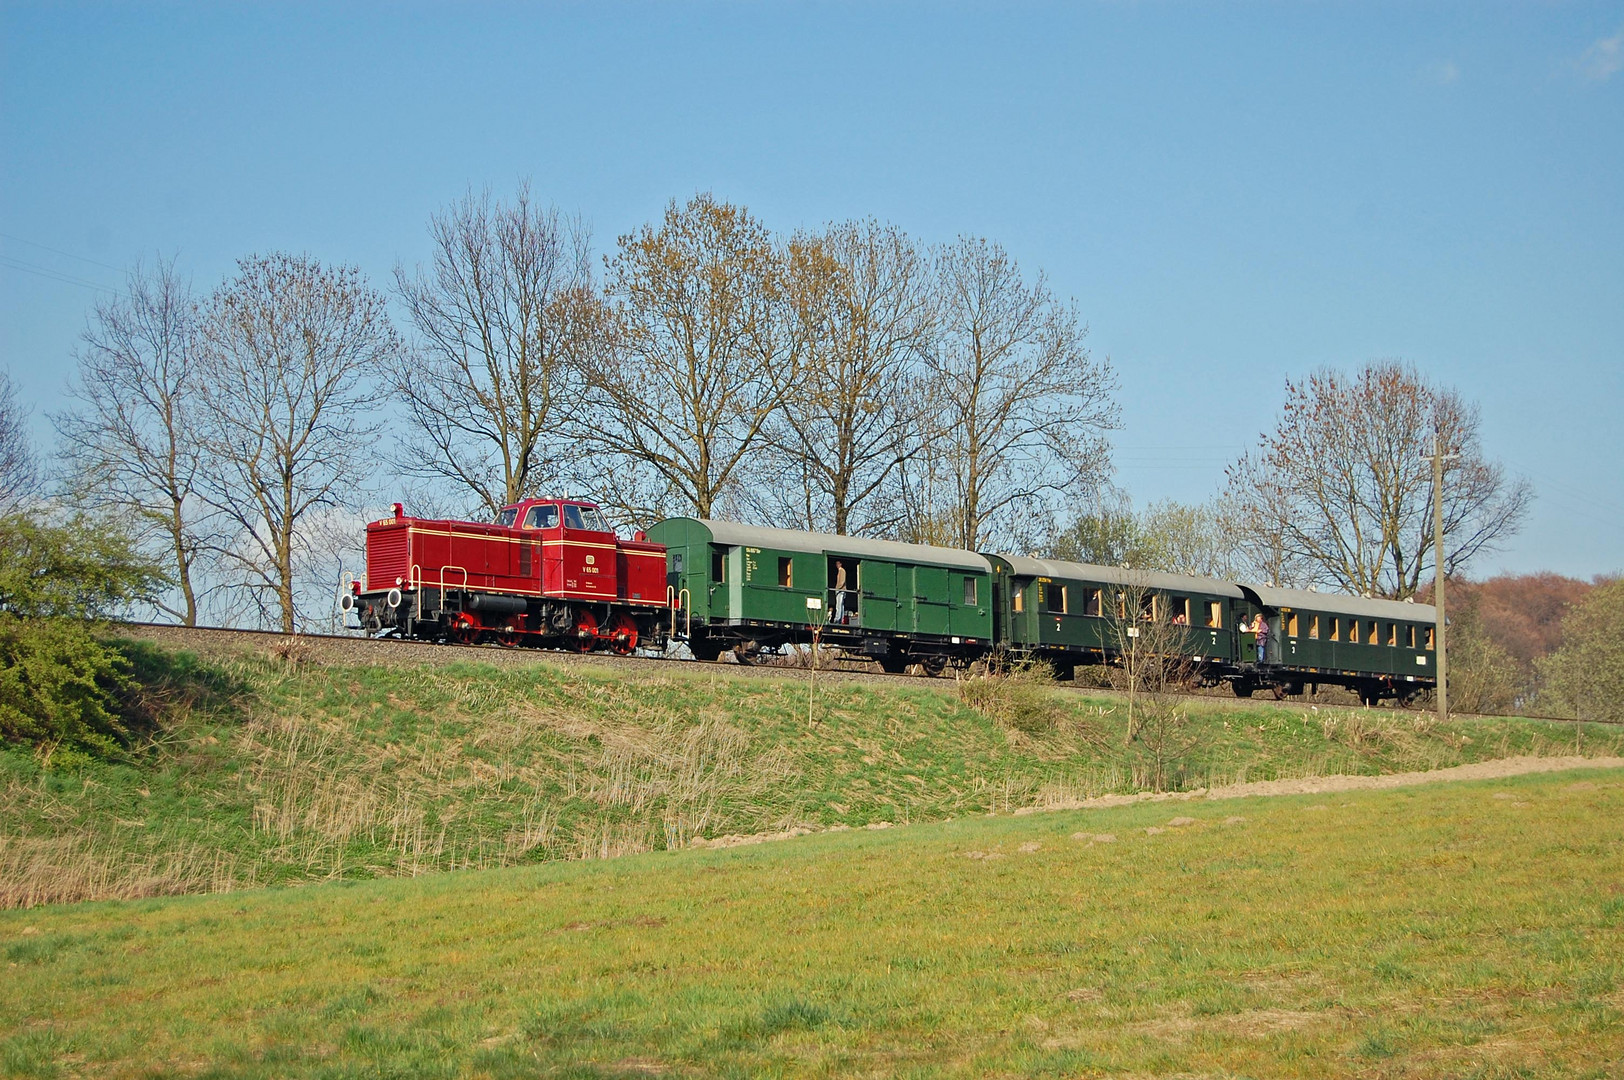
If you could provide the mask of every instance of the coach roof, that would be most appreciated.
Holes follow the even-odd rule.
[[[1043,577],[1059,580],[1077,580],[1107,583],[1166,592],[1197,593],[1243,599],[1242,590],[1234,585],[1217,579],[1181,575],[1157,571],[1143,571],[1127,568],[1009,555],[999,555],[1007,562],[1016,576]]]
[[[987,573],[992,569],[986,559],[974,553],[952,548],[747,525],[710,519],[693,519],[709,531],[714,543],[831,555],[846,555],[898,563],[931,565]]]
[[[1249,599],[1260,606],[1275,609],[1283,608],[1330,612],[1370,618],[1427,623],[1436,622],[1436,609],[1429,605],[1383,599],[1358,597],[1343,594],[1255,585],[1242,585]]]

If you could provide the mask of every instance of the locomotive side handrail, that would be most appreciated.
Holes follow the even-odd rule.
[[[463,610],[462,606],[466,601],[466,594],[468,590],[469,575],[466,568],[458,565],[447,564],[439,568],[440,603],[442,611],[448,610],[447,595],[448,591],[446,579],[447,571],[460,571],[462,575],[462,581],[461,585],[464,595],[463,599],[459,601],[457,610]]]
[[[422,619],[422,604],[423,580],[422,569],[419,564],[412,564],[409,568],[407,578],[407,584],[412,589],[414,597],[414,619]]]

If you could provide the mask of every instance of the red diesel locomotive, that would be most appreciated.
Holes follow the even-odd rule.
[[[665,545],[648,542],[640,531],[634,541],[620,540],[593,503],[565,499],[531,499],[503,509],[494,525],[406,517],[401,503],[394,504],[394,517],[367,524],[365,581],[356,581],[342,599],[344,611],[355,611],[368,634],[465,643],[483,642],[630,653],[641,645],[662,646],[670,614]]]

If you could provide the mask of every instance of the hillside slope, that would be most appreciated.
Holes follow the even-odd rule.
[[[1573,753],[1576,735],[1570,726],[1523,720],[1435,722],[1411,715],[1353,710],[1315,712],[1269,704],[1137,703],[1141,738],[1128,742],[1124,701],[1024,684],[958,686],[947,680],[818,683],[699,665],[594,666],[553,662],[359,664],[285,659],[265,652],[196,657],[132,644],[158,723],[154,739],[121,763],[56,769],[36,751],[0,750],[0,906],[102,897],[128,897],[610,856],[691,845],[697,837],[941,820],[1156,786],[1174,788],[1290,776],[1424,769],[1516,754]],[[1589,729],[1582,752],[1616,755],[1623,741],[1614,729]]]
[[[0,1064],[19,1075],[400,1076],[957,1076],[1604,1077],[1624,1069],[1624,769],[1395,790],[1136,806],[806,836],[786,843],[389,881],[0,913],[0,954],[11,993],[0,995]]]

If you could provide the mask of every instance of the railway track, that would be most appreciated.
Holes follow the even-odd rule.
[[[330,653],[335,659],[377,659],[381,661],[420,661],[438,664],[468,662],[504,664],[548,663],[628,670],[648,670],[651,665],[679,665],[682,669],[714,671],[741,677],[835,678],[850,682],[888,684],[904,681],[940,681],[940,676],[900,674],[836,667],[812,669],[798,666],[764,664],[708,663],[676,655],[589,653],[504,647],[487,644],[433,643],[406,639],[362,637],[355,634],[297,633],[290,635],[274,630],[182,626],[155,622],[130,622],[117,624],[131,636],[188,648],[233,642]],[[1224,707],[1245,708],[1260,702],[1307,708],[1318,703],[1295,697],[1274,702],[1273,698],[1239,699],[1225,693],[1177,693],[1178,698]],[[1107,697],[1126,696],[1124,690],[1057,682],[1055,687],[1073,692]],[[1512,718],[1575,723],[1573,718],[1522,715],[1503,717],[1485,713],[1485,718]],[[1387,712],[1415,716],[1426,715],[1430,710],[1401,708],[1389,702],[1381,707]],[[1584,724],[1613,724],[1603,720],[1585,720]],[[1476,714],[1455,713],[1465,719]],[[1356,707],[1326,702],[1334,707]]]

